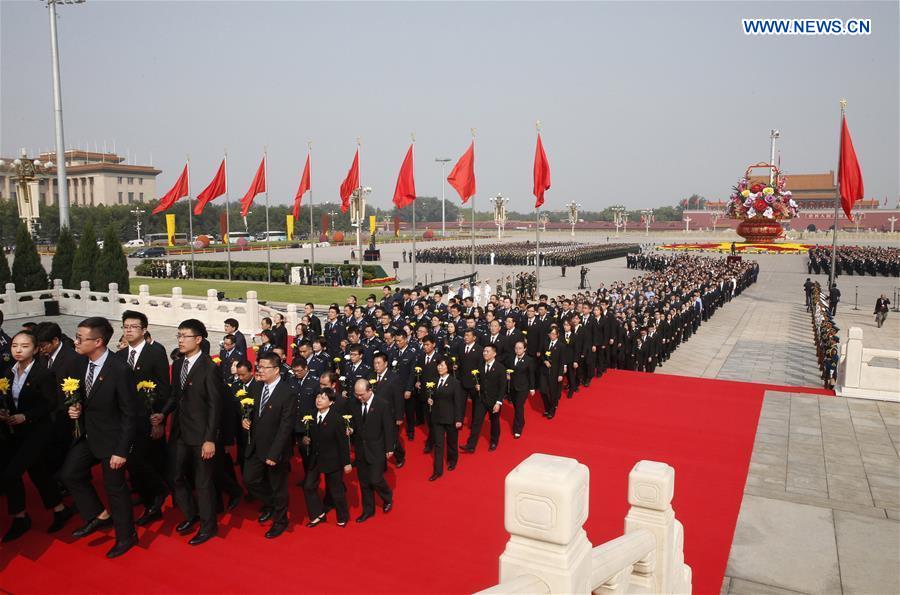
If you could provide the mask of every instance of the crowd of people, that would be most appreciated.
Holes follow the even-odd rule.
[[[571,267],[588,263],[616,258],[639,251],[639,245],[620,243],[595,245],[569,242],[542,242],[540,246],[541,266]],[[482,244],[475,246],[475,264],[480,265],[535,266],[536,244],[529,241],[521,242],[497,244]],[[417,249],[415,255],[418,262],[464,264],[472,262],[472,248],[468,246]]]
[[[76,513],[81,520],[72,537],[82,538],[112,526],[117,540],[106,556],[120,557],[137,543],[136,529],[177,513],[164,508],[170,494],[179,514],[176,532],[199,546],[218,534],[218,516],[254,498],[266,538],[278,538],[288,526],[289,474],[295,455],[301,460],[307,528],[317,527],[334,511],[336,524],[344,528],[350,521],[344,475],[356,471],[362,508],[357,524],[393,508],[393,494],[384,477],[388,464],[401,470],[419,437],[424,437],[423,452],[433,457],[430,481],[437,481],[477,449],[487,420],[487,450],[499,449],[502,435],[501,411],[512,408],[511,438],[519,440],[526,428],[526,403],[538,395],[547,421],[557,416],[563,396],[570,399],[610,369],[654,372],[721,307],[757,280],[757,264],[683,255],[667,258],[668,267],[591,291],[534,300],[489,291],[486,304],[476,304],[473,294],[445,296],[439,291],[382,288],[382,296],[330,307],[322,321],[309,303],[291,334],[280,315],[262,320],[262,332],[248,340],[234,319],[226,319],[219,352],[211,347],[206,326],[197,319],[183,320],[174,336],[178,346],[169,353],[148,331],[149,319],[140,311],[123,312],[119,337],[105,317],[82,320],[72,340],[52,321],[23,327],[11,336],[0,334],[2,360],[0,482],[12,521],[2,541],[16,540],[32,528],[22,479],[27,472],[45,507],[55,512],[49,533],[62,531]],[[107,504],[98,497],[91,470],[99,464]],[[142,514],[133,515],[132,489],[141,497]]]
[[[900,276],[900,248],[890,247],[850,246],[838,246],[837,251],[837,257],[835,261],[835,275],[868,275],[875,276],[879,275],[896,277]],[[808,250],[808,259],[807,266],[809,274],[829,274],[831,265],[831,247],[816,246]]]
[[[155,278],[190,279],[190,263],[185,261],[163,260],[154,260],[150,262],[150,277]]]
[[[803,286],[805,294],[807,311],[811,312],[811,321],[818,363],[824,388],[833,390],[837,377],[837,372],[840,355],[840,345],[839,328],[835,323],[834,318],[839,297],[839,291],[836,296],[837,286],[833,285],[828,295],[824,293],[818,281],[807,279]]]

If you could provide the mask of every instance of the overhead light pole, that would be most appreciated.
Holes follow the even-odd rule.
[[[579,208],[582,206],[574,201],[572,201],[566,205],[569,211],[568,218],[569,222],[571,226],[571,237],[574,238],[575,236],[575,227],[578,220]]]
[[[53,84],[57,162],[57,182],[60,229],[70,226],[69,206],[66,169],[62,103],[60,77],[56,4],[80,4],[86,0],[45,0],[47,3],[50,22],[52,77]]]

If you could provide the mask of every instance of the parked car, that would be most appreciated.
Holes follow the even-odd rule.
[[[129,256],[133,258],[157,258],[165,256],[166,252],[165,248],[159,247],[144,247],[146,248],[141,248],[131,253]]]
[[[129,248],[134,247],[144,247],[145,243],[143,239],[132,239],[125,243],[125,247]]]

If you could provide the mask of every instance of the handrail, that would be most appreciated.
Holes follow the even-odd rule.
[[[639,529],[598,546],[592,548],[591,578],[592,593],[609,582],[625,569],[643,561],[648,563],[652,567],[652,559],[657,544],[656,539],[652,532],[646,529]]]
[[[543,581],[539,578],[533,575],[522,575],[515,578],[479,592],[479,594],[529,594],[542,595],[551,593],[550,587]]]

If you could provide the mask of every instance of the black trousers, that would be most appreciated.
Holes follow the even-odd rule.
[[[0,494],[5,494],[7,498],[7,506],[10,516],[24,511],[26,506],[24,485],[22,479],[26,471],[38,491],[44,506],[48,509],[53,508],[60,504],[61,498],[57,484],[52,475],[52,471],[46,459],[47,446],[53,439],[52,429],[49,420],[42,427],[28,428],[20,425],[10,440],[4,442],[0,448]]]
[[[151,451],[155,444],[165,440],[151,440],[149,436],[149,430],[140,428],[136,436],[132,450],[127,459],[127,468],[133,484],[140,496],[142,503],[146,506],[151,506],[157,497],[164,497],[168,491],[164,471],[158,469],[152,457],[157,455]]]
[[[319,470],[317,463],[313,462],[304,480],[304,492],[309,518],[314,519],[324,513],[324,503],[319,495],[318,488],[321,474],[325,476],[326,491],[331,497],[333,505],[336,511],[338,522],[347,522],[349,518],[349,510],[346,498],[346,489],[342,477],[343,470],[340,468],[334,471],[324,472]]]
[[[523,391],[519,392],[515,392],[512,396],[514,408],[513,434],[521,434],[525,424],[525,406],[529,395],[529,391]]]
[[[433,423],[431,426],[431,432],[428,439],[433,441],[434,455],[434,459],[433,472],[439,475],[443,473],[443,463],[446,441],[446,455],[448,465],[455,465],[458,459],[458,430],[454,424],[445,424]]]
[[[225,449],[224,445],[217,444],[216,448],[213,481],[215,487],[217,507],[223,493],[227,493],[231,497],[237,497],[243,495],[243,490],[238,482],[237,476],[235,472],[235,465],[230,455]]]
[[[415,432],[416,418],[416,404],[417,398],[414,393],[409,399],[405,399],[404,404],[404,408],[406,428],[407,437],[412,440]]]
[[[84,521],[88,522],[99,516],[104,507],[92,483],[91,470],[96,463],[101,465],[103,481],[109,503],[109,511],[113,520],[117,541],[122,541],[130,537],[135,531],[130,491],[126,479],[125,466],[115,470],[110,468],[108,458],[100,460],[93,456],[86,439],[82,439],[71,447],[61,471],[61,479],[72,496],[79,513]]]
[[[493,406],[489,407],[482,402],[481,399],[476,399],[473,404],[473,414],[470,434],[465,447],[471,449],[475,449],[479,438],[485,415],[488,415],[490,419],[490,444],[498,444],[500,436],[500,413],[493,413]]]
[[[288,481],[290,466],[286,461],[274,466],[267,465],[264,460],[254,457],[245,458],[245,465],[243,474],[244,482],[251,494],[261,501],[262,505],[273,512],[274,524],[287,523],[287,512],[289,500],[288,489]]]
[[[541,395],[545,411],[554,414],[558,406],[561,394],[561,383],[557,381],[557,376],[550,376],[550,371],[546,369],[543,372],[543,384],[541,388]]]
[[[586,387],[596,375],[597,371],[597,363],[598,353],[592,350],[588,352],[580,368],[583,368],[582,382]],[[599,346],[596,350],[599,351]]]
[[[396,441],[393,450],[395,463],[400,464],[405,463],[406,455],[406,450],[401,437],[400,426],[397,426]]]
[[[174,488],[174,501],[187,520],[192,519],[199,515],[202,532],[212,532],[217,529],[216,506],[216,493],[213,479],[215,474],[216,457],[204,460],[201,455],[201,446],[189,446],[178,437],[170,447],[170,463],[171,475],[170,482]]]
[[[384,504],[392,503],[392,491],[384,477],[384,473],[386,468],[386,459],[382,458],[379,462],[371,463],[364,461],[358,457],[356,463],[358,479],[360,486],[362,505],[364,514],[374,514],[375,504],[375,493],[377,492]]]
[[[567,371],[568,385],[568,390],[569,394],[573,393],[578,391],[578,370],[569,362]]]

